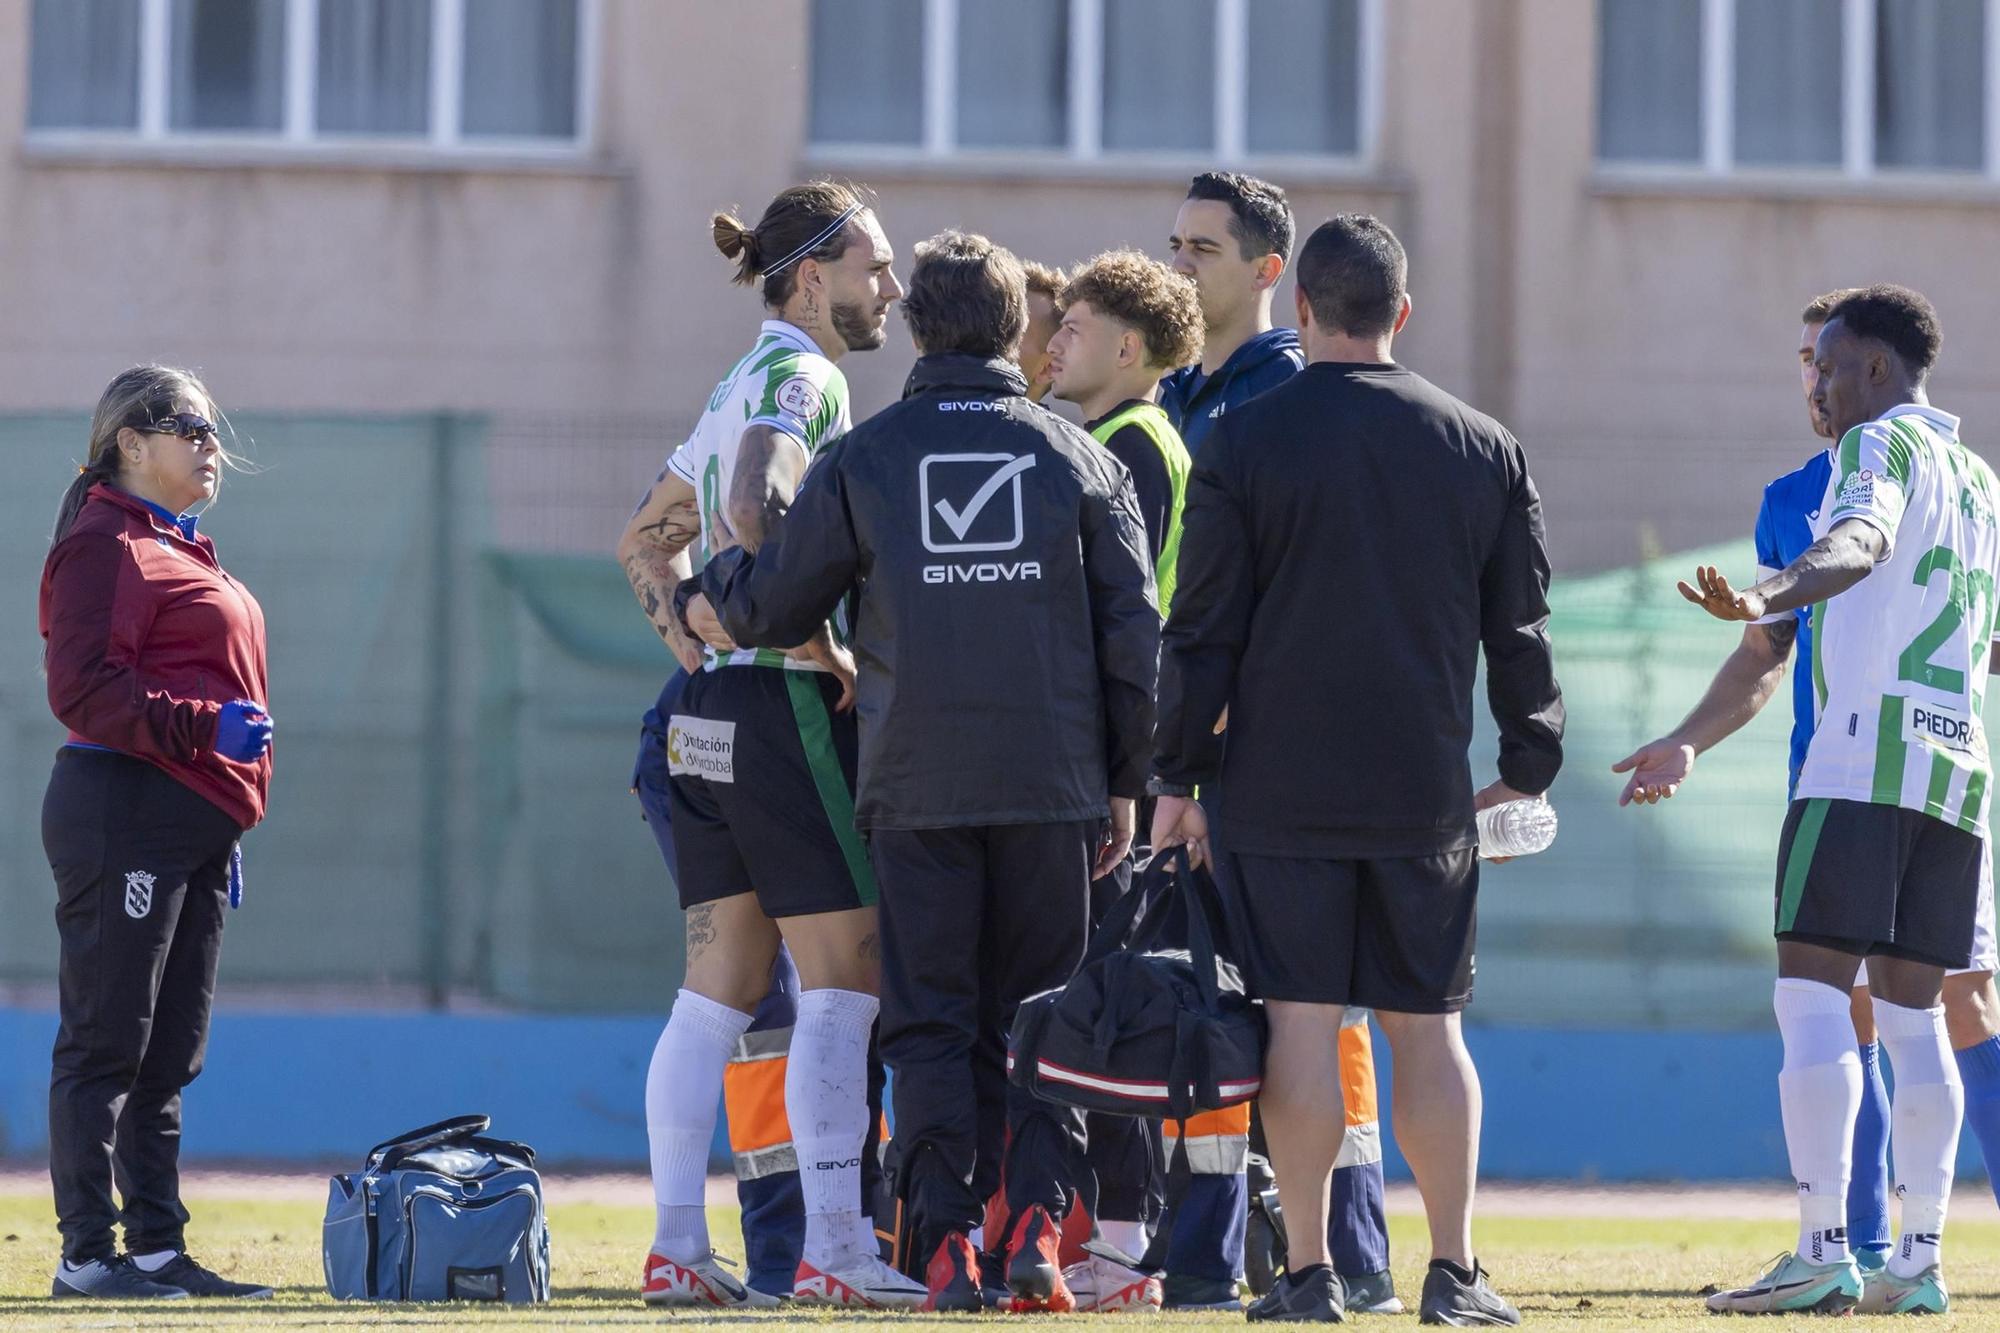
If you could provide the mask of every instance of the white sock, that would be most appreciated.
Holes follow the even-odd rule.
[[[179,1254],[178,1250],[169,1249],[150,1253],[129,1255],[133,1262],[141,1271],[150,1273],[160,1271]]]
[[[1842,1262],[1850,1257],[1846,1228],[1846,1196],[1852,1169],[1852,1138],[1862,1099],[1863,1079],[1847,994],[1828,985],[1799,979],[1779,978],[1774,989],[1774,1009],[1784,1044],[1784,1063],[1779,1079],[1783,1125],[1793,1173],[1798,1183],[1801,1223],[1798,1254],[1812,1264]]]
[[[856,1255],[875,1252],[875,1239],[861,1208],[860,1167],[869,1122],[867,1051],[879,1004],[873,995],[824,987],[800,993],[786,1074],[785,1101],[798,1161],[806,1222],[804,1260],[822,1268]]]
[[[1872,1002],[1878,1033],[1895,1074],[1891,1111],[1891,1143],[1901,1210],[1901,1236],[1889,1255],[1889,1268],[1898,1276],[1911,1277],[1937,1262],[1946,1207],[1953,1180],[1963,1112],[1963,1088],[1957,1063],[1949,1047],[1942,1006],[1916,1010],[1873,998]]]
[[[1150,1243],[1150,1239],[1145,1223],[1138,1221],[1114,1221],[1098,1219],[1097,1226],[1103,1240],[1135,1260],[1144,1255]]]
[[[705,1256],[711,1248],[706,1222],[704,1198],[709,1150],[714,1132],[725,1067],[752,1016],[682,988],[653,1053],[646,1080],[646,1116],[656,1209],[655,1253],[684,1264]]]

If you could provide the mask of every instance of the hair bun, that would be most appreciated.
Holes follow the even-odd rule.
[[[741,259],[753,266],[757,258],[757,239],[755,231],[730,214],[718,213],[712,216],[712,237],[717,248],[725,257],[733,260]]]

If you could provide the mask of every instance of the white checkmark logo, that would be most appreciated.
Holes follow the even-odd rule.
[[[963,541],[971,525],[989,502],[1007,482],[1034,466],[1037,459],[1032,455],[1015,458],[994,473],[968,500],[963,511],[956,509],[946,500],[938,499],[933,507],[958,539]]]

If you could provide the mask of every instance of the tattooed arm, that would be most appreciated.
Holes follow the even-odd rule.
[[[761,547],[788,511],[809,459],[797,439],[768,425],[754,425],[745,431],[739,442],[727,505],[729,523],[740,545],[753,552]]]
[[[633,514],[619,540],[616,553],[646,618],[682,666],[691,672],[701,668],[701,643],[689,637],[673,613],[672,596],[675,587],[693,573],[688,549],[699,533],[699,511],[695,489],[670,471],[663,471]]]
[[[727,507],[737,544],[754,553],[769,540],[790,508],[809,461],[797,438],[766,425],[752,425],[740,438]],[[823,625],[808,642],[788,650],[791,657],[817,662],[837,677],[844,692],[835,710],[846,712],[855,702],[856,669],[851,653],[834,639],[830,627]]]
[[[1794,613],[1784,613],[1775,618],[1746,625],[1741,642],[1723,664],[1699,703],[1672,732],[1651,742],[1613,766],[1613,773],[1631,773],[1620,798],[1620,806],[1636,800],[1644,805],[1672,797],[1691,772],[1696,758],[1750,722],[1780,688],[1797,637],[1798,619]]]

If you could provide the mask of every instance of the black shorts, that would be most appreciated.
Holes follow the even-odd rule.
[[[1824,798],[1794,800],[1783,824],[1777,870],[1775,932],[1778,939],[1819,945],[1862,956],[1883,955],[1963,970],[1970,962],[1980,895],[1982,840],[1976,835],[1921,812],[1892,805]]]
[[[854,715],[833,712],[841,687],[827,673],[760,666],[726,666],[691,677],[668,724],[669,803],[679,896],[683,909],[754,891],[765,914],[777,918],[855,909],[876,902],[875,882],[864,842],[855,827],[853,798],[858,740]]]
[[[1217,880],[1228,916],[1231,943],[1252,994],[1266,1000],[1361,1006],[1405,1013],[1445,1013],[1463,1009],[1471,997],[1474,969],[1475,907],[1478,878],[1476,851],[1468,849],[1429,857],[1344,860],[1278,857],[1224,852],[1218,857]]]

